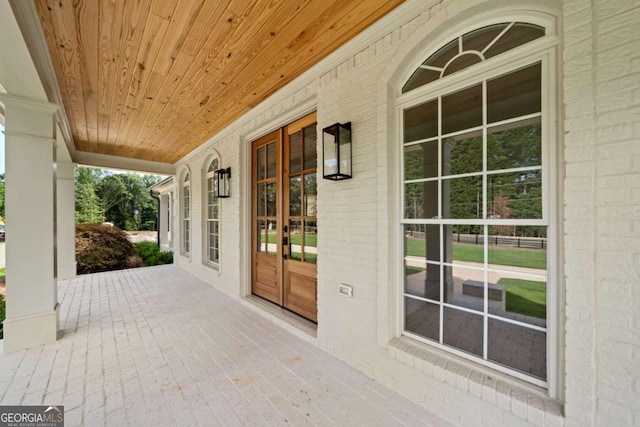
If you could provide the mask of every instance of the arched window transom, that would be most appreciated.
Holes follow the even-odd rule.
[[[536,25],[519,22],[511,22],[492,25],[469,32],[452,40],[433,54],[418,67],[402,88],[402,94],[446,76],[467,68],[477,63],[496,56],[544,36],[545,32],[544,28]]]

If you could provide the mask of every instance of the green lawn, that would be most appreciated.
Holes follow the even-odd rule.
[[[491,246],[489,252],[489,263],[492,264],[525,267],[537,269],[546,269],[546,252],[541,250],[529,249],[516,249]],[[483,246],[469,244],[453,243],[453,260],[460,261],[483,263]],[[424,240],[406,238],[407,256],[426,257],[426,249]]]
[[[407,276],[425,271],[425,268],[410,266],[405,266],[405,273]]]
[[[317,234],[307,234],[306,239],[306,245],[309,246],[317,247]],[[302,234],[297,233],[290,235],[291,243],[295,245],[301,245],[301,238]],[[268,243],[276,243],[277,241],[275,232],[269,232],[268,235]]]
[[[505,286],[506,294],[506,311],[513,312],[540,318],[546,318],[546,283],[542,282],[508,278],[502,278],[497,283]]]

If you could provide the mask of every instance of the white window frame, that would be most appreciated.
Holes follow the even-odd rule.
[[[185,256],[190,256],[191,250],[191,238],[192,234],[191,217],[191,172],[187,169],[182,174],[180,182],[180,212],[181,232],[180,253]]]
[[[203,228],[203,264],[219,270],[220,264],[220,200],[217,196],[217,175],[214,171],[220,168],[220,159],[216,156],[207,159],[203,168],[203,217],[204,221]],[[214,240],[214,246],[212,247],[209,240],[213,226],[217,226],[217,236]],[[217,254],[217,260],[211,260],[210,255],[212,248]],[[218,213],[211,218],[211,207],[218,207],[213,211]],[[215,162],[215,167],[210,171],[211,167]]]
[[[558,342],[561,335],[559,319],[560,285],[558,250],[559,235],[558,231],[559,215],[557,190],[558,186],[557,166],[558,152],[556,145],[557,135],[557,49],[558,41],[551,18],[536,15],[532,17],[498,15],[483,21],[477,21],[473,28],[461,26],[445,35],[440,35],[423,57],[410,68],[406,68],[407,73],[396,89],[395,118],[397,133],[397,179],[400,197],[396,213],[400,221],[396,236],[399,250],[397,276],[400,284],[404,283],[403,232],[405,224],[445,224],[450,223],[465,224],[465,220],[420,220],[404,219],[404,198],[403,111],[408,108],[473,85],[493,77],[499,76],[537,62],[542,63],[542,108],[541,119],[543,124],[542,145],[542,220],[510,220],[516,225],[543,225],[548,227],[547,270],[547,322],[546,327],[547,359],[547,381],[543,381],[506,367],[438,343],[404,330],[405,315],[404,304],[404,285],[399,286],[397,336],[404,335],[533,384],[547,389],[550,397],[555,398],[559,397],[559,361],[561,348]],[[546,28],[545,36],[465,69],[404,93],[401,89],[418,66],[427,58],[451,40],[472,30],[507,21],[529,22]]]

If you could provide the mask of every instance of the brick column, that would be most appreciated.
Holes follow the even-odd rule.
[[[55,153],[56,149],[54,115],[58,107],[51,103],[0,93],[0,100],[5,104],[6,184],[6,265],[7,317],[4,323],[4,352],[8,353],[56,341],[58,325],[57,283],[55,275],[56,241]]]

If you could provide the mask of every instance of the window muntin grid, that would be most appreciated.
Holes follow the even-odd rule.
[[[548,218],[543,217],[542,181],[544,177],[542,157],[542,64],[538,61],[512,71],[471,81],[464,88],[419,101],[403,109],[403,198],[404,328],[405,334],[437,344],[505,371],[522,374],[536,384],[547,385],[547,324],[546,301],[538,303],[547,294],[546,245]],[[528,287],[538,291],[536,303],[525,309],[527,314],[519,313],[511,301],[503,306],[494,302],[501,288],[505,289],[505,299],[513,300],[513,289]],[[504,346],[506,336],[521,336],[521,351],[536,355],[525,363],[522,357],[510,357]],[[473,243],[480,262],[471,263],[461,254],[460,246]],[[506,246],[522,256],[504,262],[502,249]],[[527,251],[535,254],[538,269],[519,259],[527,257]]]
[[[217,175],[215,172],[219,167],[218,159],[214,158],[209,165],[205,176],[206,184],[206,198],[207,202],[206,211],[206,234],[205,238],[206,246],[206,259],[209,264],[218,267],[220,258],[220,224],[219,199],[217,196]]]
[[[183,253],[188,255],[190,252],[190,237],[191,233],[190,222],[190,175],[187,171],[184,176],[182,184],[182,222],[183,228],[182,251]]]
[[[467,68],[473,65],[523,45],[529,42],[545,36],[545,28],[533,24],[520,22],[511,22],[491,25],[466,33],[447,43],[428,58],[417,68],[402,88],[402,93],[405,93],[446,76]]]

